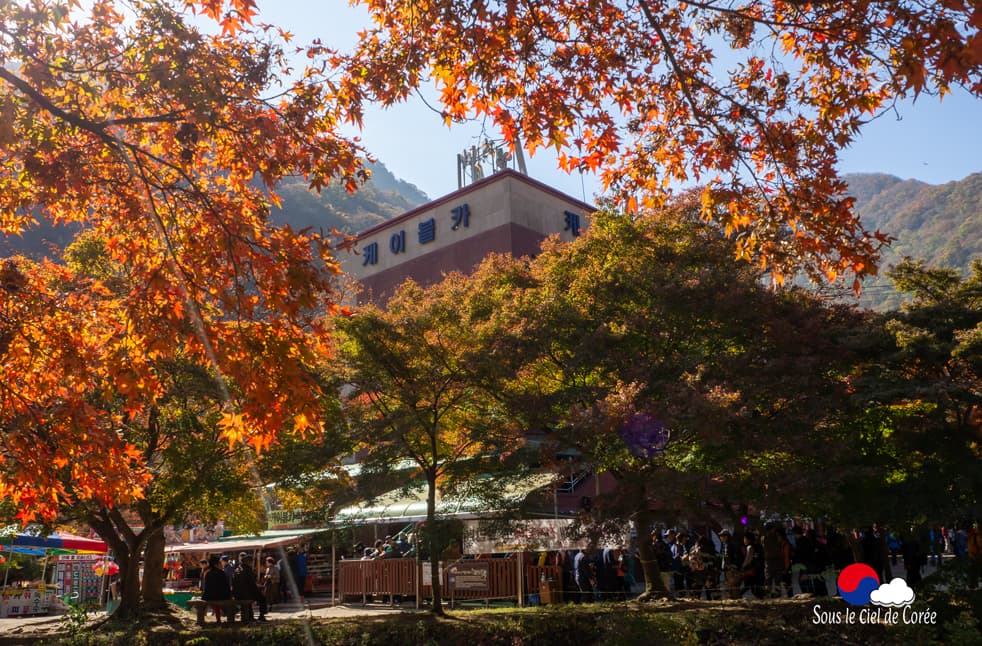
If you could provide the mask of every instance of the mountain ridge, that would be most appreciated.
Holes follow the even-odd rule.
[[[860,304],[874,309],[896,308],[902,300],[885,275],[887,270],[906,256],[925,261],[927,265],[954,269],[966,274],[973,259],[982,258],[982,172],[942,184],[931,184],[915,179],[902,179],[892,175],[880,173],[846,174],[844,178],[849,186],[849,194],[856,198],[855,207],[866,227],[871,230],[878,229],[894,239],[883,251],[880,266],[880,275],[865,282]]]
[[[860,306],[879,310],[898,307],[903,300],[885,275],[889,268],[906,256],[924,260],[928,265],[954,269],[966,274],[973,259],[982,257],[982,172],[942,184],[930,184],[917,179],[904,179],[885,173],[851,173],[843,176],[855,201],[854,207],[868,230],[880,230],[894,239],[883,251],[879,274],[864,281],[863,292],[858,302]],[[276,189],[282,201],[280,208],[272,208],[270,216],[273,224],[327,231],[334,230],[350,234],[369,228],[427,202],[430,198],[415,185],[395,177],[382,163],[370,164],[371,179],[356,192],[348,193],[339,183],[331,183],[319,193],[310,190],[303,178],[285,178]],[[34,257],[57,257],[78,230],[78,226],[56,226],[42,222],[20,236],[0,236],[0,257],[20,253]]]
[[[295,229],[309,228],[327,231],[335,229],[344,233],[353,233],[393,217],[428,201],[429,197],[415,185],[397,178],[380,161],[368,165],[372,177],[354,193],[348,193],[338,182],[332,182],[318,193],[309,189],[307,182],[299,177],[285,177],[275,189],[281,200],[281,208],[271,207],[270,220],[277,225],[288,224]],[[19,236],[7,236],[0,234],[0,257],[21,254],[38,259],[44,257],[57,258],[64,247],[68,245],[80,228],[78,224],[58,225],[42,220]]]

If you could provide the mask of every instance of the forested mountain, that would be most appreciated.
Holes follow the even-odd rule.
[[[276,224],[288,223],[295,228],[333,229],[353,233],[400,214],[407,210],[426,202],[430,198],[415,186],[397,178],[381,163],[371,164],[372,179],[352,195],[336,183],[324,188],[320,194],[308,190],[306,182],[298,178],[285,179],[277,189],[282,201],[282,209],[273,208],[272,217]],[[77,226],[54,226],[46,222],[27,230],[22,236],[0,236],[0,257],[21,253],[37,258],[45,256],[57,257],[63,247],[71,241]]]
[[[282,208],[273,210],[272,217],[277,224],[288,223],[295,228],[312,227],[316,229],[322,228],[326,231],[333,228],[350,233],[354,233],[391,218],[428,201],[429,197],[414,185],[397,178],[381,163],[371,164],[372,179],[353,194],[346,191],[343,186],[333,183],[318,194],[309,190],[302,179],[287,179],[276,189],[282,200]]]
[[[865,307],[884,309],[896,307],[902,300],[885,275],[887,269],[906,254],[932,265],[954,268],[967,272],[971,259],[982,258],[982,173],[976,173],[958,181],[935,185],[885,174],[851,174],[846,176],[858,210],[868,229],[878,229],[896,238],[883,255],[880,276],[866,281],[860,303]],[[333,183],[318,194],[308,190],[306,183],[299,178],[286,180],[277,188],[282,200],[282,209],[273,208],[272,217],[277,224],[289,223],[296,228],[334,229],[354,233],[384,221],[428,201],[428,196],[413,185],[397,178],[381,162],[371,165],[372,179],[353,195]],[[56,257],[59,250],[71,241],[75,228],[43,224],[18,237],[0,236],[0,257],[16,253],[25,253],[34,257]]]
[[[905,180],[886,174],[852,174],[846,176],[852,195],[856,197],[856,206],[867,228],[880,230],[895,238],[883,255],[880,276],[866,283],[861,301],[862,306],[884,309],[896,307],[902,300],[885,276],[886,270],[904,256],[922,259],[929,265],[957,269],[967,273],[971,260],[982,257],[982,173],[976,173],[961,180],[934,186],[917,180]]]

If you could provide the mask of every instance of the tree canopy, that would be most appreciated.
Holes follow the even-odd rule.
[[[502,400],[509,371],[510,336],[497,334],[500,316],[484,286],[490,281],[501,283],[501,276],[489,269],[469,278],[455,272],[436,285],[425,289],[408,279],[387,302],[384,309],[371,304],[358,307],[351,316],[338,319],[339,364],[345,387],[345,409],[362,458],[371,470],[388,470],[394,462],[409,459],[415,465],[403,486],[425,485],[427,498],[426,532],[433,577],[434,612],[440,613],[438,564],[445,538],[439,531],[436,503],[440,495],[452,495],[468,479],[501,469],[505,453],[514,452],[521,442],[520,430]],[[488,267],[497,266],[493,259],[485,262]]]
[[[400,100],[431,79],[438,87],[446,122],[488,118],[512,145],[556,147],[563,169],[596,169],[630,212],[637,203],[660,204],[672,187],[691,182],[703,183],[703,216],[718,221],[738,238],[737,253],[770,266],[779,282],[796,266],[830,279],[846,273],[859,278],[875,271],[875,260],[886,235],[864,231],[836,169],[839,152],[853,141],[862,124],[889,110],[901,97],[946,93],[957,86],[982,95],[982,7],[967,1],[900,0],[870,1],[714,0],[670,2],[659,0],[547,0],[542,2],[447,0],[362,0],[375,24],[364,33],[348,66],[351,95],[389,104]]]
[[[761,270],[734,258],[733,245],[716,226],[699,221],[697,200],[678,200],[660,213],[632,217],[596,212],[587,233],[569,244],[553,241],[530,264],[526,288],[515,291],[503,315],[525,340],[516,389],[525,389],[525,405],[537,410],[554,446],[577,449],[586,468],[612,475],[617,487],[594,498],[584,521],[591,528],[635,522],[647,581],[659,585],[648,530],[656,518],[670,524],[686,521],[733,522],[751,505],[758,509],[820,510],[830,492],[814,484],[837,451],[837,436],[827,431],[827,423],[846,402],[843,378],[851,366],[849,351],[839,339],[862,322],[846,308],[831,307],[799,290],[769,291],[762,283]]]
[[[148,476],[139,449],[115,431],[126,420],[145,415],[166,388],[153,367],[178,358],[213,369],[224,389],[220,423],[223,441],[267,448],[283,430],[316,430],[320,420],[319,385],[311,367],[327,349],[324,315],[338,311],[332,240],[318,233],[274,226],[268,217],[276,183],[287,174],[303,175],[315,189],[336,177],[352,188],[361,179],[358,147],[337,132],[347,113],[324,68],[316,65],[293,73],[284,55],[288,34],[267,25],[252,26],[253,2],[188,2],[140,0],[124,4],[101,0],[86,4],[74,1],[0,4],[0,231],[11,236],[38,220],[79,224],[104,244],[107,260],[123,268],[122,292],[70,267],[7,258],[0,298],[0,425],[0,494],[11,497],[24,518],[53,518],[59,506],[89,499],[120,505],[137,497]],[[222,21],[222,33],[210,33],[185,19],[191,7]],[[77,486],[71,494],[60,483],[63,470],[72,469]]]
[[[854,517],[876,516],[883,520],[908,523],[918,521],[944,522],[961,521],[981,513],[978,500],[982,431],[982,262],[974,261],[971,275],[963,278],[954,270],[931,268],[907,258],[889,273],[898,290],[910,295],[902,310],[886,313],[877,320],[865,342],[868,358],[858,364],[850,380],[856,410],[845,425],[843,439],[855,458],[854,467],[838,474],[851,495],[843,496],[846,510]]]

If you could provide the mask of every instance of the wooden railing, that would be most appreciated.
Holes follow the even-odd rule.
[[[351,600],[393,596],[414,597],[417,592],[416,582],[422,568],[430,568],[429,562],[418,562],[413,559],[379,559],[375,560],[347,560],[338,562],[338,592],[342,598]],[[456,585],[451,588],[449,580],[451,567],[456,563],[472,564],[476,561],[442,562],[441,599],[518,599],[518,566],[515,559],[503,559],[487,559],[479,562],[487,567],[487,585],[482,589],[469,589]],[[562,573],[560,566],[541,566],[526,565],[524,569],[523,596],[540,593],[540,585],[543,578],[552,581],[553,599],[558,599],[556,592],[561,589]],[[432,597],[431,585],[423,585],[421,591],[422,598]]]

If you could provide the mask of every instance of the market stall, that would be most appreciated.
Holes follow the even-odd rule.
[[[257,535],[230,536],[214,541],[172,544],[165,547],[165,568],[168,572],[165,582],[164,592],[169,602],[185,607],[190,599],[200,594],[200,575],[199,562],[215,554],[227,554],[234,561],[242,551],[248,553],[253,557],[253,563],[260,563],[260,556],[264,551],[283,550],[290,546],[298,545],[312,534],[321,533],[324,529],[295,529],[283,531],[267,531]]]
[[[23,532],[0,538],[0,552],[9,560],[15,554],[32,556],[42,560],[41,575],[34,579],[13,582],[9,580],[10,568],[5,569],[2,590],[0,594],[0,618],[19,616],[48,614],[59,598],[81,603],[101,603],[101,595],[105,577],[109,568],[105,561],[108,548],[105,542],[58,532],[45,536],[30,532]],[[50,558],[56,558],[50,584],[47,577]]]

